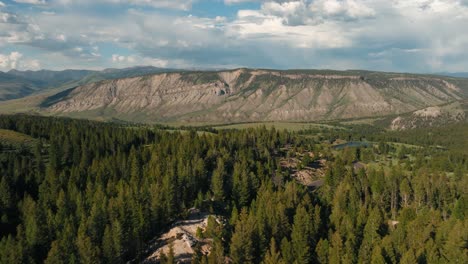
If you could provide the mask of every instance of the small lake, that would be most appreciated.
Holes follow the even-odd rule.
[[[336,150],[340,150],[345,148],[348,147],[368,147],[372,146],[372,144],[368,142],[356,141],[351,141],[346,143],[333,146],[331,147]]]

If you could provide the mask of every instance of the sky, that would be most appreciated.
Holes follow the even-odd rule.
[[[71,69],[92,69],[119,68],[148,65],[160,67],[211,69],[246,67],[253,68],[298,69],[361,69],[385,71],[428,73],[437,72],[468,72],[468,0],[0,0],[0,71],[50,69],[54,70]]]

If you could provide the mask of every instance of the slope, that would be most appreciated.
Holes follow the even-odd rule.
[[[237,69],[228,71],[167,73],[96,82],[71,89],[47,98],[41,104],[41,112],[49,114],[102,119],[111,118],[147,122],[213,122],[217,123],[271,121],[312,121],[330,119],[382,116],[409,112],[428,107],[464,99],[468,89],[468,79],[435,76],[359,71],[294,70],[288,71]]]

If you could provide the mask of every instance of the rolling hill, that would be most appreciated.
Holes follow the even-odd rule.
[[[81,85],[98,81],[119,78],[133,77],[138,76],[163,72],[173,71],[174,70],[147,66],[119,69],[106,69],[101,71],[83,70],[73,70],[53,71],[49,70],[29,71],[25,71],[11,70],[7,72],[0,72],[0,101],[4,101],[23,98],[30,95],[39,93],[53,89],[67,89]]]

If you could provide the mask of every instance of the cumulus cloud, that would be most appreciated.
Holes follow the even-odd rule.
[[[3,12],[0,11],[0,23],[11,24],[15,24],[20,23],[17,16],[16,15],[11,13]]]
[[[59,4],[64,5],[75,5],[79,6],[85,4],[89,5],[98,4],[109,4],[122,5],[141,6],[157,8],[177,9],[182,10],[190,10],[193,3],[198,0],[52,0]],[[41,1],[39,0],[24,0],[27,1]]]
[[[323,23],[332,20],[355,20],[375,17],[376,12],[370,5],[371,2],[360,0],[304,0],[282,1],[264,1],[261,6],[259,12],[268,16],[274,16],[282,19],[283,23],[291,26],[304,25],[309,25]]]
[[[198,16],[179,10],[190,10],[194,1],[190,0],[157,1],[147,0],[108,0],[92,1],[50,0],[47,7],[37,8],[39,12],[26,15],[1,10],[0,15],[0,46],[10,45],[10,49],[19,45],[37,50],[55,60],[57,64],[67,61],[76,65],[118,65],[126,66],[147,64],[164,67],[178,65],[205,67],[209,65],[290,68],[366,68],[386,70],[419,71],[460,70],[468,68],[468,55],[465,50],[468,45],[468,36],[460,31],[460,25],[468,25],[468,6],[466,0],[263,0],[225,0],[224,2],[237,10],[236,16],[227,18],[213,11],[206,17]],[[92,12],[85,12],[97,3],[102,4],[124,4],[128,8],[116,14],[98,16]],[[242,2],[259,2],[254,9],[238,10],[235,4]],[[76,8],[54,8],[59,1],[63,4],[76,4]],[[103,45],[109,49],[101,53],[114,55],[102,55],[96,47]],[[175,12],[163,12],[159,8],[180,9]],[[84,9],[77,8],[83,1],[89,5]],[[151,6],[156,8],[141,8],[137,6]]]
[[[299,58],[296,62],[304,66],[315,65],[309,61],[318,60],[324,65],[332,61],[338,65],[350,65],[349,61],[354,61],[357,67],[366,68],[374,68],[392,70],[434,71],[462,64],[468,55],[462,45],[468,45],[465,34],[459,34],[458,29],[460,25],[468,24],[468,10],[460,0],[401,0],[395,1],[371,0],[331,0],[299,1],[264,1],[259,10],[240,10],[235,20],[227,26],[230,33],[251,41],[256,39],[259,44],[263,42],[271,46],[279,42],[289,44],[289,49],[281,45],[282,55],[287,50],[292,57],[301,54],[308,57],[309,63],[303,63]],[[378,58],[368,55],[379,53],[384,54]],[[345,63],[337,63],[336,59],[349,60]],[[405,50],[418,50],[419,52],[402,52]]]
[[[0,67],[6,69],[16,69],[19,63],[19,61],[22,57],[22,54],[18,52],[12,52],[9,54],[5,54],[7,55],[1,54],[0,55]]]
[[[14,2],[19,3],[29,4],[36,5],[41,5],[46,4],[46,1],[44,0],[14,0]]]
[[[228,5],[237,4],[247,2],[257,2],[260,0],[224,0],[224,3]]]
[[[30,59],[23,59],[23,54],[19,52],[15,51],[14,51],[9,54],[1,54],[0,52],[0,69],[3,70],[17,69],[26,70],[36,70],[40,68],[40,64],[38,60]]]
[[[351,19],[368,18],[376,16],[376,11],[372,8],[367,5],[370,4],[365,1],[359,0],[316,0],[311,3],[309,7],[312,12],[320,15],[326,18],[345,19]]]
[[[123,2],[127,2],[131,4],[138,5],[146,5],[155,7],[160,8],[171,8],[176,9],[189,10],[193,4],[194,0],[117,0],[118,1]],[[115,1],[115,0],[111,0],[111,1]]]
[[[153,58],[143,57],[136,55],[122,56],[124,55],[113,54],[111,58],[112,62],[116,65],[120,67],[128,67],[138,65],[152,66],[159,67],[166,67],[169,65],[169,61],[161,59]]]

